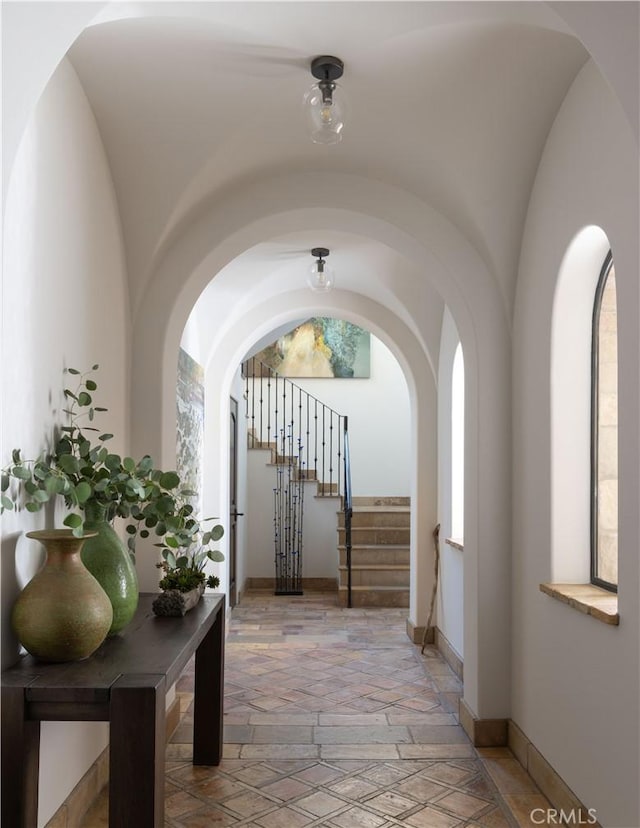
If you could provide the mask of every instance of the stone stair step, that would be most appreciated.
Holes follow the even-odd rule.
[[[247,440],[247,449],[254,449],[269,450],[273,453],[276,449],[276,442],[259,441],[256,437],[255,439],[248,435]]]
[[[392,526],[406,528],[410,526],[410,510],[404,507],[388,507],[375,510],[360,507],[353,510],[352,517],[352,527]],[[337,513],[338,517],[338,527],[344,527],[345,516],[343,511]]]
[[[410,579],[410,569],[409,565],[403,566],[384,565],[372,566],[357,566],[352,566],[352,586],[367,586],[375,589],[383,587],[409,587]],[[346,566],[339,566],[339,583],[345,587],[348,582],[348,572]]]
[[[352,586],[352,606],[357,607],[394,607],[409,608],[409,587],[376,587],[364,586],[356,587]],[[339,586],[338,593],[338,601],[340,606],[347,607],[347,586]]]
[[[368,527],[352,526],[351,535],[352,546],[357,545],[405,545],[410,543],[410,527],[380,526]],[[338,545],[345,545],[345,529],[342,527],[338,527]]]
[[[351,554],[352,566],[367,566],[386,565],[395,566],[399,565],[404,566],[409,566],[410,562],[410,549],[408,545],[399,545],[397,546],[385,545],[379,546],[353,546]],[[338,547],[340,566],[346,566],[346,549],[344,545]]]
[[[410,508],[410,497],[398,496],[357,496],[352,499],[352,507],[379,506],[401,506]]]

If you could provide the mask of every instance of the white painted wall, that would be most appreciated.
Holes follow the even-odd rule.
[[[118,452],[128,447],[129,375],[127,357],[130,333],[127,289],[119,218],[110,173],[94,118],[71,64],[63,60],[34,112],[16,158],[5,207],[4,244],[2,356],[3,384],[2,419],[2,465],[8,461],[12,447],[22,447],[25,457],[33,457],[44,449],[54,423],[61,422],[63,367],[89,368],[93,363],[101,364],[97,376],[99,402],[110,409],[101,422],[117,436],[110,445]],[[106,723],[45,723],[42,728],[39,825],[45,824],[108,742]],[[40,560],[39,545],[22,537],[25,530],[62,524],[63,508],[59,503],[55,514],[6,513],[2,522],[2,661],[5,666],[13,662],[19,652],[7,619],[19,590],[35,572]]]
[[[452,536],[453,495],[452,464],[452,401],[453,397],[452,374],[455,355],[459,344],[459,335],[450,312],[446,307],[443,316],[438,371],[438,520],[440,524],[440,566],[436,624],[462,659],[464,655],[464,552],[445,543],[445,539]]]
[[[595,807],[600,824],[614,828],[640,825],[638,794],[640,728],[638,704],[639,682],[638,455],[638,356],[638,148],[623,113],[591,61],[576,78],[550,133],[533,190],[523,243],[514,323],[513,608],[513,686],[512,717],[587,807]],[[556,520],[563,521],[563,504],[554,500],[561,490],[552,487],[552,436],[551,331],[556,287],[569,245],[585,226],[600,226],[611,242],[617,276],[619,337],[619,519],[620,627],[607,626],[542,594],[537,587],[561,569],[555,560],[578,553],[589,559],[584,533],[565,531],[561,538]],[[584,492],[584,464],[566,459],[562,495]],[[575,509],[570,505],[565,518],[572,521]]]

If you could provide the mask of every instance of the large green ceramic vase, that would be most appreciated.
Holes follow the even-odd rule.
[[[82,563],[80,551],[85,539],[74,537],[70,529],[58,529],[28,532],[27,537],[39,540],[46,548],[47,558],[44,566],[25,587],[13,608],[11,622],[17,637],[26,650],[39,660],[51,662],[63,662],[81,660],[91,655],[105,639],[112,623],[112,607],[103,589]]]
[[[108,596],[113,608],[113,619],[109,635],[117,634],[131,621],[138,605],[138,582],[135,568],[128,550],[106,518],[105,507],[88,501],[85,505],[85,516],[84,531],[96,534],[84,544],[82,551],[82,560],[89,571],[93,574]]]

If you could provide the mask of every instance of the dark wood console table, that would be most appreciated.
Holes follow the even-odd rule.
[[[28,655],[2,674],[1,747],[2,773],[2,825],[8,828],[37,828],[40,721],[109,721],[110,728],[109,828],[164,828],[165,696],[195,651],[195,682],[193,764],[218,765],[222,757],[225,611],[224,595],[207,595],[182,618],[156,617],[150,609],[154,595],[142,594],[134,620],[122,633],[106,640],[91,658],[79,662],[43,665]]]

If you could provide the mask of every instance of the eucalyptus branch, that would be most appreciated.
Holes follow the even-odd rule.
[[[109,410],[94,403],[94,393],[99,386],[92,376],[99,366],[95,364],[89,371],[82,372],[74,368],[67,368],[66,373],[79,377],[76,389],[64,388],[67,423],[61,426],[52,453],[40,455],[36,460],[23,460],[19,449],[13,449],[11,462],[0,471],[0,513],[18,508],[22,496],[28,512],[37,512],[56,495],[61,495],[70,511],[63,522],[78,538],[83,535],[84,514],[89,507],[98,507],[104,511],[108,520],[118,517],[127,519],[128,549],[134,555],[137,538],[149,538],[153,532],[164,555],[171,555],[176,560],[191,556],[201,570],[207,555],[210,560],[224,560],[222,554],[210,546],[224,534],[220,525],[206,532],[187,499],[196,493],[181,486],[181,480],[177,472],[155,469],[152,457],[145,455],[139,461],[110,452],[105,445],[114,435],[80,423],[85,416],[93,423],[95,415]],[[98,431],[97,444],[92,444],[86,431]],[[10,489],[13,480],[18,486],[14,497]]]

